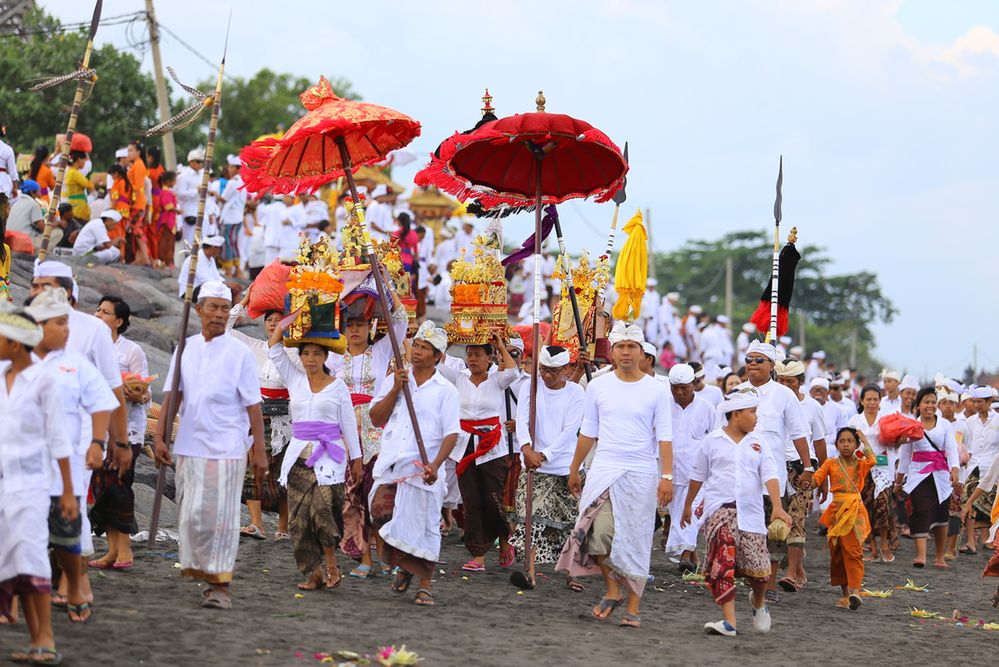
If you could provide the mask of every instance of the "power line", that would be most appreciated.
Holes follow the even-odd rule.
[[[183,47],[211,67],[213,71],[217,71],[220,63],[211,60],[189,44],[167,26],[160,21],[157,21],[158,28],[166,32]],[[233,80],[227,73],[225,76],[226,79]]]
[[[20,37],[36,35],[46,35],[56,33],[60,33],[73,32],[89,28],[90,21],[85,22],[61,23],[57,27],[49,28],[42,28],[31,30],[22,30],[0,35],[0,37]],[[144,16],[144,12],[134,12],[129,14],[125,14],[103,18],[99,22],[99,26],[109,26],[122,25]]]

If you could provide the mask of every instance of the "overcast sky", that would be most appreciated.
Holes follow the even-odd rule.
[[[700,2],[620,0],[551,0],[372,2],[360,13],[358,3],[312,0],[290,2],[158,0],[159,21],[214,62],[220,57],[229,5],[234,7],[227,73],[247,77],[264,67],[317,79],[320,74],[348,77],[365,99],[401,110],[422,122],[424,134],[411,146],[423,155],[453,131],[466,129],[478,118],[482,88],[489,87],[499,116],[532,110],[537,90],[544,89],[548,110],[582,117],[631,149],[627,209],[651,208],[655,249],[672,250],[691,238],[715,238],[731,230],[772,229],[773,186],[778,154],[785,155],[784,224],[798,226],[801,242],[823,245],[834,258],[834,272],[873,270],[900,312],[893,324],[876,326],[880,358],[918,374],[960,374],[977,343],[979,366],[999,368],[999,220],[999,128],[999,2],[992,0],[704,0]],[[560,207],[570,247],[600,252],[609,228],[611,206],[582,203]],[[214,69],[164,33],[162,56],[186,81],[210,77]],[[52,0],[39,3],[66,22],[87,20],[92,10],[88,0]],[[105,18],[142,10],[142,0],[106,0]],[[128,46],[126,26],[107,26],[98,31],[98,41]],[[526,237],[532,220],[516,220],[507,226],[508,239]],[[414,169],[397,174],[407,184]],[[142,66],[152,69],[147,49]]]

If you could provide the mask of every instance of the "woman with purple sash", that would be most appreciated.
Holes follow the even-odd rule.
[[[330,374],[325,365],[329,349],[322,338],[297,342],[301,368],[292,362],[282,342],[283,330],[279,326],[270,337],[268,354],[288,388],[292,433],[281,468],[279,483],[287,488],[290,531],[297,567],[308,579],[297,587],[302,590],[333,589],[341,583],[342,577],[336,562],[336,552],[343,534],[344,492],[348,460],[355,475],[361,475],[362,457],[355,414],[350,394],[344,382]]]

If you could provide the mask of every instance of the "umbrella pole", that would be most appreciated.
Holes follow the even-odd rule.
[[[339,149],[349,190],[355,203],[355,210],[362,228],[369,262],[371,265],[381,306],[382,316],[387,325],[387,332],[393,352],[396,370],[404,367],[399,342],[392,324],[390,300],[382,269],[381,263],[374,250],[372,241],[364,219],[363,208],[360,203],[353,175],[352,161],[345,140],[341,135],[334,139]],[[405,401],[422,462],[425,467],[429,463],[412,396],[408,384],[402,388]]]
[[[536,174],[534,256],[534,292],[532,332],[533,349],[531,371],[529,414],[529,429],[532,445],[536,442],[538,375],[540,351],[540,316],[542,197],[542,175],[543,153],[537,152],[535,156],[536,164]],[[526,588],[535,588],[535,561],[532,541],[533,525],[533,469],[528,469],[526,475],[525,512],[525,568]]]
[[[555,220],[555,230],[562,258],[565,275],[569,285],[569,293],[580,350],[586,349],[586,335],[582,323],[581,316],[574,286],[571,262],[567,253],[564,239],[558,217],[556,215]],[[585,374],[588,382],[592,379],[589,364],[583,366]]]
[[[220,113],[222,86],[225,64],[224,54],[218,72],[205,152],[205,159],[201,185],[199,189],[199,202],[194,234],[195,246],[192,250],[188,272],[182,312],[177,334],[178,342],[176,347],[172,372],[172,383],[160,416],[161,420],[166,420],[163,426],[163,441],[170,449],[174,423],[179,407],[178,395],[181,376],[181,361],[186,345],[187,331],[193,299],[194,284],[201,243],[201,238],[210,173],[212,169],[217,128]],[[155,547],[159,518],[165,486],[167,465],[159,465],[154,498],[150,518],[150,523],[147,547],[151,549]]]
[[[66,175],[71,143],[75,132],[79,112],[82,105],[85,82],[84,78],[78,78],[65,137],[60,152],[56,183],[53,189],[46,214],[42,240],[38,253],[38,261],[45,261],[48,253],[51,234],[57,215]],[[95,7],[89,34],[83,58],[80,65],[80,71],[89,69],[91,56],[93,51],[94,38],[100,19],[102,11],[102,0],[98,0]],[[91,82],[96,82],[96,75]]]

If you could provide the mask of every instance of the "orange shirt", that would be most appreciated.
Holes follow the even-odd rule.
[[[852,531],[856,532],[858,539],[862,544],[871,531],[869,518],[861,497],[861,493],[868,473],[876,464],[876,458],[872,452],[867,451],[862,459],[857,459],[854,465],[845,465],[839,456],[827,458],[813,477],[813,484],[818,488],[828,477],[833,499],[821,517],[820,522],[828,528],[828,536],[831,541]]]
[[[51,194],[52,189],[54,189],[56,182],[53,172],[47,163],[43,163],[39,168],[39,170],[35,180],[38,182],[42,189],[44,194]]]
[[[127,180],[120,178],[116,178],[113,182],[112,187],[109,194],[112,208],[122,214],[125,219],[129,218],[131,213],[133,198],[127,190]]]
[[[140,159],[136,159],[129,168],[128,173],[128,178],[132,188],[132,211],[136,212],[145,211],[146,206],[145,185],[145,180],[148,174],[148,171],[145,165]]]
[[[148,176],[150,179],[153,188],[160,188],[159,180],[165,170],[163,166],[156,166],[158,167],[148,168]]]

